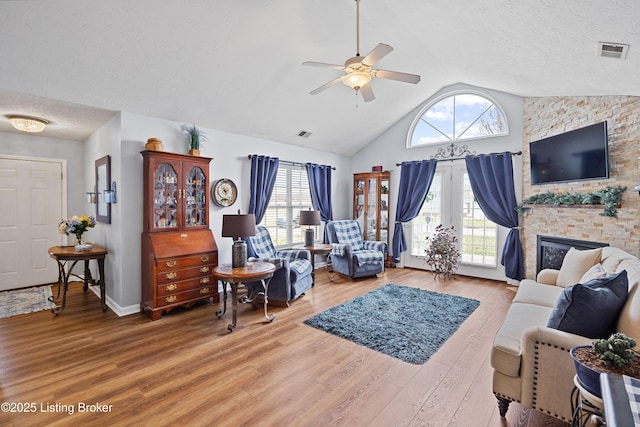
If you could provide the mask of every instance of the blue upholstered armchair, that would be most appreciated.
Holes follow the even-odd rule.
[[[268,299],[284,301],[287,305],[312,287],[314,281],[311,275],[312,269],[310,260],[311,255],[308,250],[283,250],[277,251],[274,247],[268,230],[263,226],[256,226],[256,235],[247,238],[247,253],[250,261],[260,260],[273,263],[277,269],[268,286]],[[261,282],[247,283],[249,290],[258,292],[263,291]]]
[[[362,231],[359,223],[355,220],[340,220],[328,222],[326,226],[328,231],[329,242],[333,247],[331,254],[332,263],[334,271],[348,276],[353,278],[376,275],[384,270],[384,258],[387,251],[387,243],[378,241],[365,241],[362,237]]]

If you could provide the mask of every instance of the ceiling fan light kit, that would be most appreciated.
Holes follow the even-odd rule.
[[[393,50],[392,47],[386,44],[380,43],[370,52],[364,58],[360,56],[359,39],[359,0],[355,0],[356,4],[356,56],[347,59],[344,66],[333,64],[322,63],[309,61],[303,63],[302,65],[336,69],[345,72],[346,74],[326,83],[318,88],[309,93],[313,95],[317,94],[340,82],[356,91],[356,95],[360,91],[365,102],[373,101],[375,98],[370,83],[373,78],[389,79],[403,82],[415,84],[420,81],[420,76],[418,75],[386,70],[372,69],[373,65]]]

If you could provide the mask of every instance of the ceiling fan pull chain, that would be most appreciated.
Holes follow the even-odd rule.
[[[355,0],[356,4],[356,52],[356,56],[360,56],[359,41],[359,0]]]

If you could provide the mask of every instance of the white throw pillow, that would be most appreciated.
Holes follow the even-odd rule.
[[[598,263],[593,266],[583,275],[579,281],[579,283],[583,284],[594,279],[598,279],[606,277],[608,275],[601,263]]]
[[[589,250],[578,250],[572,247],[566,254],[559,272],[556,284],[558,286],[565,287],[579,283],[582,277],[591,267],[600,262],[602,249],[598,248]]]

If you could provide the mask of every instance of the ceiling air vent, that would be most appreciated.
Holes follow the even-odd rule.
[[[297,135],[300,137],[307,138],[311,135],[311,132],[306,131],[304,130],[300,130]]]
[[[611,43],[603,42],[599,42],[599,49],[598,54],[602,57],[618,59],[626,59],[628,51],[629,45],[625,44]]]

